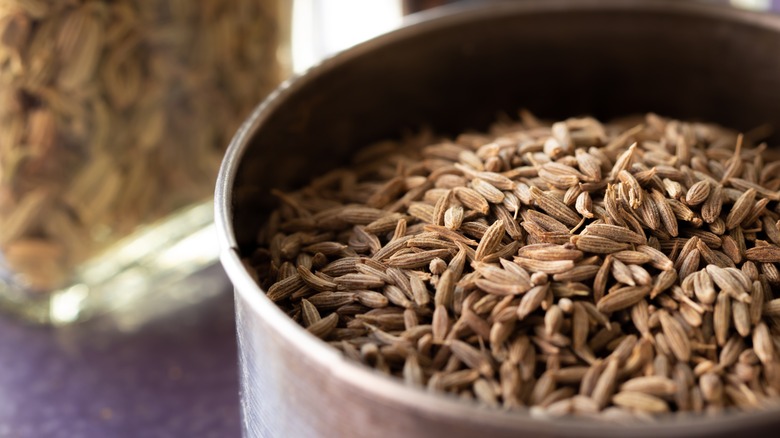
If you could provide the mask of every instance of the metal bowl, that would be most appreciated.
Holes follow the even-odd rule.
[[[216,218],[224,266],[235,286],[244,434],[249,437],[372,436],[424,437],[611,436],[726,436],[734,434],[767,433],[780,425],[780,410],[726,414],[715,417],[676,416],[648,425],[617,425],[571,418],[553,421],[534,419],[524,413],[487,410],[465,402],[411,388],[350,361],[302,329],[271,302],[243,268],[239,256],[252,243],[271,203],[268,193],[271,187],[292,188],[345,161],[357,147],[425,125],[447,134],[486,126],[501,111],[512,113],[523,106],[546,118],[588,114],[602,118],[649,111],[676,117],[706,119],[744,130],[766,122],[780,124],[780,17],[680,1],[548,0],[504,3],[487,7],[450,7],[425,16],[411,24],[330,58],[300,77],[287,82],[255,110],[231,143],[221,170],[216,193]]]

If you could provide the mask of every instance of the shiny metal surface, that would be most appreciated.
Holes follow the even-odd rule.
[[[221,171],[216,192],[216,219],[224,266],[235,286],[242,387],[243,428],[246,437],[373,436],[520,437],[703,436],[714,437],[767,432],[780,427],[780,410],[706,418],[679,418],[650,425],[608,425],[576,419],[549,421],[532,419],[525,414],[484,410],[463,402],[413,389],[348,361],[294,323],[267,298],[242,267],[238,253],[252,241],[270,205],[269,187],[295,187],[312,175],[343,162],[358,146],[427,124],[442,133],[484,127],[502,110],[512,115],[522,105],[543,116],[560,117],[587,113],[603,118],[634,112],[653,111],[671,116],[712,120],[745,130],[767,121],[780,127],[780,56],[780,18],[707,5],[668,1],[636,1],[548,0],[505,3],[488,8],[458,7],[435,11],[416,23],[353,48],[323,62],[303,76],[283,85],[253,113],[231,143]]]

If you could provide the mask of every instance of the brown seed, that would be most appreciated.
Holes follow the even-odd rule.
[[[698,182],[691,186],[686,195],[685,201],[688,205],[692,206],[700,204],[705,201],[708,197],[710,193],[711,187],[710,182],[706,180],[703,180]]]
[[[720,184],[716,184],[710,193],[707,199],[701,209],[702,218],[705,222],[710,223],[714,222],[720,215],[723,203],[723,189]]]
[[[600,181],[602,176],[601,169],[601,163],[599,159],[588,153],[583,149],[577,149],[575,152],[575,156],[577,160],[578,166],[581,171],[595,181]]]
[[[666,230],[671,236],[676,237],[678,234],[678,222],[674,211],[667,200],[660,191],[653,189],[652,192],[652,198],[658,211],[660,219]]]
[[[606,367],[597,380],[593,390],[591,398],[594,400],[599,409],[603,409],[609,401],[614,391],[616,384],[618,369],[618,362],[615,360],[611,360],[607,362]]]
[[[728,367],[734,364],[738,360],[740,355],[745,348],[744,340],[736,334],[731,336],[721,350],[719,357],[719,367]]]
[[[423,231],[434,233],[441,238],[445,239],[457,245],[461,243],[468,246],[474,246],[478,245],[478,242],[450,229],[436,225],[423,225]],[[396,241],[391,241],[376,254],[378,254],[384,251],[392,245],[396,244]],[[403,239],[407,245],[410,240],[414,239],[414,236],[405,236]],[[452,248],[448,244],[447,248]],[[373,258],[378,258],[375,254]],[[482,236],[485,233],[481,233]],[[465,224],[463,224],[464,228]]]
[[[761,263],[761,269],[762,273],[766,280],[773,285],[780,284],[780,272],[776,266],[772,263]]]
[[[691,354],[691,348],[688,336],[680,323],[673,317],[664,311],[661,311],[660,316],[660,320],[662,327],[670,348],[676,357],[681,361],[689,361]]]
[[[489,329],[488,338],[494,351],[507,341],[514,331],[515,325],[515,320],[509,320],[511,321],[503,322],[499,321],[494,323]],[[469,312],[468,314],[472,315],[473,313]],[[495,352],[493,356],[496,356]]]
[[[492,365],[486,356],[478,350],[465,342],[458,340],[452,340],[449,345],[453,354],[469,367],[485,377],[491,377],[494,372]]]
[[[553,281],[564,282],[568,281],[577,282],[587,280],[595,277],[600,267],[596,265],[583,265],[579,266],[576,266],[565,272],[553,275]]]
[[[581,192],[577,197],[575,203],[575,208],[577,212],[585,218],[591,218],[595,217],[593,210],[593,206],[591,198],[589,192]]]
[[[445,195],[440,197],[435,204],[432,215],[432,223],[436,225],[444,225],[444,217],[450,202],[450,200],[453,192],[447,191]]]
[[[628,249],[629,245],[625,243],[617,242],[608,238],[589,235],[577,235],[572,237],[572,243],[574,243],[579,250],[596,254],[610,254],[618,251],[622,251]]]
[[[717,294],[710,276],[705,270],[694,274],[694,293],[699,301],[705,304],[711,304],[715,303]]]
[[[409,355],[406,359],[404,364],[403,373],[404,380],[407,384],[415,386],[422,386],[424,383],[424,373],[422,368],[420,365],[416,355]]]
[[[760,199],[754,204],[746,218],[743,221],[743,225],[750,226],[757,223],[757,222],[765,213],[766,208],[770,201],[769,199],[765,198]]]
[[[755,202],[756,190],[753,189],[749,189],[742,194],[733,205],[726,219],[726,226],[729,230],[737,227],[747,216],[750,212],[751,208]]]
[[[391,284],[390,284],[381,289],[385,297],[392,303],[397,306],[405,309],[409,309],[413,307],[413,304],[400,288]]]
[[[353,290],[378,288],[384,286],[385,284],[384,280],[378,276],[372,275],[353,273],[355,274],[350,273],[339,277],[334,278],[333,282],[337,286],[339,290]]]
[[[606,238],[617,242],[639,244],[646,244],[647,240],[644,235],[639,234],[621,226],[595,223],[588,226],[584,229],[586,234],[598,237]]]
[[[665,190],[669,197],[675,199],[679,199],[683,194],[683,189],[681,184],[676,181],[671,180],[668,178],[664,178],[662,181]]]
[[[637,144],[634,143],[624,152],[618,157],[611,171],[610,178],[613,181],[617,179],[617,176],[621,170],[625,170],[629,168],[633,162],[634,154]]]
[[[413,202],[408,208],[408,213],[412,216],[416,218],[425,223],[433,223],[434,219],[434,207],[430,205],[424,203],[418,202]]]
[[[320,310],[332,310],[354,302],[356,298],[355,292],[322,292],[311,296],[307,299]]]
[[[753,348],[757,356],[758,356],[762,363],[766,364],[775,360],[774,343],[768,329],[765,323],[762,322],[757,325],[753,331]]]
[[[322,319],[319,312],[313,304],[309,301],[305,299],[301,299],[301,313],[302,321],[305,327],[309,327]]]
[[[760,322],[764,310],[765,298],[764,291],[760,281],[756,280],[752,284],[751,300],[749,310],[751,324],[756,325]]]
[[[576,301],[573,308],[572,325],[572,345],[575,350],[583,348],[586,344],[589,330],[589,323],[588,314],[584,307]]]
[[[453,230],[457,230],[463,222],[464,215],[464,211],[463,207],[459,205],[449,207],[445,212],[444,217],[444,224],[448,229]]]
[[[503,220],[498,220],[489,227],[483,236],[476,249],[475,260],[480,261],[488,254],[492,253],[500,243],[505,232]]]
[[[698,249],[693,249],[683,260],[679,268],[679,278],[684,280],[687,277],[699,269],[700,254]]]
[[[702,241],[698,237],[694,236],[686,241],[682,248],[681,248],[674,265],[675,268],[679,270],[686,257],[700,245],[698,244]]]
[[[323,267],[320,271],[322,273],[334,277],[357,272],[356,266],[360,263],[360,258],[356,257],[344,257],[346,258],[337,259]]]
[[[723,346],[726,342],[730,325],[731,315],[731,299],[726,292],[720,292],[717,296],[714,308],[713,321],[713,325],[716,338],[719,345]]]
[[[565,272],[574,268],[575,264],[572,260],[561,260],[551,261],[537,260],[521,257],[515,257],[514,262],[521,267],[533,272],[543,272],[547,274],[556,274]]]
[[[327,280],[316,275],[306,268],[298,265],[297,272],[303,282],[311,288],[318,292],[329,291],[335,291],[339,285],[333,281]],[[350,275],[358,275],[356,274],[347,274]]]
[[[387,259],[386,263],[388,266],[395,267],[402,269],[413,269],[427,266],[434,258],[444,258],[450,256],[450,250],[446,249],[436,249],[434,250],[424,251],[420,252],[400,255],[395,255]]]
[[[629,380],[622,384],[620,388],[621,391],[627,391],[638,392],[659,397],[664,397],[673,395],[677,390],[677,385],[673,380],[662,376],[641,376]]]
[[[553,334],[558,333],[561,327],[565,317],[563,312],[559,306],[554,305],[549,308],[545,314],[544,319],[545,334],[548,336],[552,336]]]
[[[618,406],[639,411],[653,413],[661,413],[669,411],[669,407],[666,402],[662,399],[653,395],[641,392],[629,391],[622,391],[612,396],[612,402]]]
[[[528,205],[532,204],[533,200],[531,195],[530,188],[527,184],[523,183],[518,183],[513,191],[516,197],[524,204]]]
[[[652,338],[649,325],[649,307],[646,300],[641,300],[632,307],[630,313],[632,322],[639,333],[643,335],[644,338],[648,339]]]
[[[673,270],[665,270],[660,273],[656,278],[650,297],[653,298],[659,294],[665,291],[671,287],[676,281],[677,283],[678,276],[677,272]]]
[[[780,229],[778,229],[777,222],[773,221],[771,217],[767,216],[762,216],[762,226],[765,233],[770,240],[776,245],[780,244]]]
[[[706,373],[700,377],[700,388],[703,399],[714,404],[722,401],[723,393],[723,386],[719,376],[713,373]]]
[[[673,269],[673,263],[666,255],[659,251],[647,245],[640,245],[636,247],[636,250],[645,254],[651,257],[651,261],[650,264],[654,267],[661,270],[669,270]]]
[[[538,175],[540,179],[546,183],[558,188],[564,189],[575,186],[579,183],[581,178],[584,179],[584,175],[580,174],[576,169],[557,162],[550,162],[544,164],[539,168]]]
[[[612,254],[612,257],[626,264],[630,264],[641,265],[651,262],[651,257],[647,254],[636,251],[628,250],[624,251],[620,251]]]
[[[308,331],[315,336],[325,339],[337,326],[339,320],[339,316],[335,313],[331,313],[331,314],[323,318],[318,321],[307,327],[307,331]]]
[[[392,256],[401,249],[406,247],[407,242],[415,236],[410,235],[406,235],[388,242],[387,244],[374,254],[370,257],[375,260],[384,260]],[[429,260],[426,264],[430,262]]]
[[[431,273],[435,275],[439,275],[443,273],[447,269],[448,265],[445,261],[439,258],[434,258],[430,263],[428,268]]]
[[[488,293],[502,296],[513,295],[518,295],[527,291],[532,287],[530,283],[521,284],[496,282],[485,279],[477,279],[475,282],[476,287],[483,291]]]
[[[676,217],[679,221],[683,221],[695,223],[698,219],[697,215],[686,205],[679,201],[674,199],[667,199],[666,203],[673,211]]]
[[[631,270],[623,263],[620,260],[616,259],[612,261],[612,275],[618,282],[632,286],[636,286]]]
[[[773,191],[755,183],[739,178],[730,178],[729,182],[731,186],[741,191],[746,191],[753,190],[757,194],[761,196],[769,199],[773,201],[780,201],[780,195],[775,191]]]
[[[601,360],[596,360],[586,371],[581,379],[579,395],[587,397],[586,398],[592,401],[591,396],[598,380],[599,376],[603,373],[606,363]],[[597,409],[597,407],[593,406]]]
[[[502,174],[494,172],[476,172],[475,175],[476,177],[501,190],[505,190],[510,191],[514,189],[516,185],[516,183]],[[456,162],[455,167],[458,168],[463,168],[458,164]]]
[[[656,231],[661,229],[661,219],[660,212],[657,205],[651,197],[641,204],[637,211],[638,211],[639,215],[638,217],[644,225],[652,230]]]
[[[725,269],[714,265],[707,265],[706,270],[714,282],[716,284],[725,292],[735,297],[735,298],[744,292],[743,287],[740,282]]]
[[[551,216],[532,210],[526,210],[521,213],[526,223],[531,222],[533,223],[545,231],[554,232],[559,232],[568,236],[569,232],[569,228],[561,222]]]
[[[476,272],[488,280],[500,283],[511,284],[521,284],[530,287],[531,282],[530,277],[522,268],[503,259],[501,264],[473,262],[472,265]]]
[[[521,247],[517,254],[518,256],[525,257],[537,260],[546,260],[550,261],[563,260],[570,260],[577,261],[582,259],[583,255],[582,251],[574,249],[568,248],[562,245],[546,244],[534,244]]]
[[[745,255],[748,260],[760,262],[771,263],[775,263],[780,262],[780,247],[773,245],[769,245],[765,246],[759,246],[751,248],[746,251]]]
[[[482,214],[487,214],[490,209],[487,199],[485,198],[476,191],[470,188],[464,187],[457,187],[452,190],[456,198],[467,208],[478,212]]]
[[[640,301],[651,292],[651,287],[647,286],[630,286],[617,289],[606,295],[597,302],[597,307],[600,312],[609,313],[628,308]]]
[[[448,332],[450,326],[448,313],[446,309],[443,305],[437,305],[433,313],[432,328],[433,341],[439,343],[443,342]]]
[[[288,277],[281,281],[274,283],[268,290],[267,295],[270,300],[276,302],[287,298],[300,288],[305,286],[305,284],[299,274],[297,274],[292,276]]]
[[[452,270],[446,270],[441,276],[436,286],[436,290],[434,297],[435,306],[444,306],[449,309],[451,309],[453,304],[452,302],[455,285],[455,278]]]
[[[763,314],[767,316],[780,316],[780,299],[773,299],[765,302],[764,307]]]
[[[424,283],[419,276],[413,273],[409,273],[409,277],[410,287],[414,301],[420,307],[425,307],[430,300],[430,295]]]
[[[356,293],[356,298],[358,302],[368,307],[373,308],[381,308],[386,307],[389,303],[388,299],[380,293],[371,291],[360,291]]]
[[[504,199],[504,193],[500,190],[491,184],[479,178],[473,178],[470,183],[472,189],[482,197],[482,198],[491,203],[501,203]]]
[[[522,320],[532,312],[539,308],[547,293],[550,286],[546,284],[544,285],[536,286],[534,287],[524,294],[517,308],[517,315],[518,319]]]
[[[569,226],[577,226],[582,219],[564,203],[546,192],[542,191],[536,187],[531,187],[530,189],[534,202],[544,211],[554,218]]]
[[[622,183],[626,185],[628,192],[628,204],[631,209],[638,209],[644,200],[645,194],[639,183],[633,175],[626,170],[622,170],[618,172],[618,178]]]
[[[613,185],[608,185],[604,197],[603,204],[609,219],[616,224],[620,225],[624,225],[625,221],[623,218],[622,209],[618,203],[617,191]]]
[[[748,305],[740,301],[734,300],[732,303],[732,312],[734,327],[741,336],[746,337],[751,334],[751,324]]]
[[[609,254],[604,260],[597,273],[594,279],[593,286],[593,296],[594,302],[598,303],[601,300],[605,293],[607,284],[611,270],[611,265],[614,258]]]
[[[533,274],[532,274],[530,279],[531,283],[533,286],[542,285],[548,283],[549,279],[548,275],[542,272],[537,272]]]
[[[725,254],[736,264],[741,263],[743,255],[740,250],[740,249],[735,240],[731,236],[727,235],[722,237],[722,249]]]
[[[741,270],[745,276],[748,280],[753,281],[759,279],[759,272],[757,264],[751,261],[745,261],[742,265]]]

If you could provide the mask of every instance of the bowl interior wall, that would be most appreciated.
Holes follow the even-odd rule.
[[[654,8],[638,11],[630,7],[601,10],[551,7],[533,12],[494,14],[476,14],[468,21],[451,19],[405,31],[386,42],[374,41],[346,58],[327,63],[289,94],[258,129],[243,156],[233,193],[234,225],[240,247],[254,240],[261,217],[272,202],[266,194],[271,187],[291,188],[346,161],[355,149],[379,139],[397,137],[403,132],[430,125],[436,132],[453,134],[469,129],[483,129],[502,112],[513,117],[522,106],[543,117],[560,118],[588,114],[602,119],[649,111],[680,118],[712,121],[746,131],[766,122],[780,128],[780,56],[771,55],[780,53],[780,29],[749,24],[749,20],[728,18],[724,13],[698,14]],[[780,143],[777,132],[770,142]]]

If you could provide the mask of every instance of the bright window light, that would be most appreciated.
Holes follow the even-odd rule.
[[[400,25],[402,18],[402,6],[400,0],[295,0],[293,6],[293,30],[292,39],[293,67],[295,72],[302,72],[324,57],[391,30]]]
[[[772,0],[730,0],[730,3],[734,6],[747,9],[758,10],[763,11],[770,10],[772,6]]]

